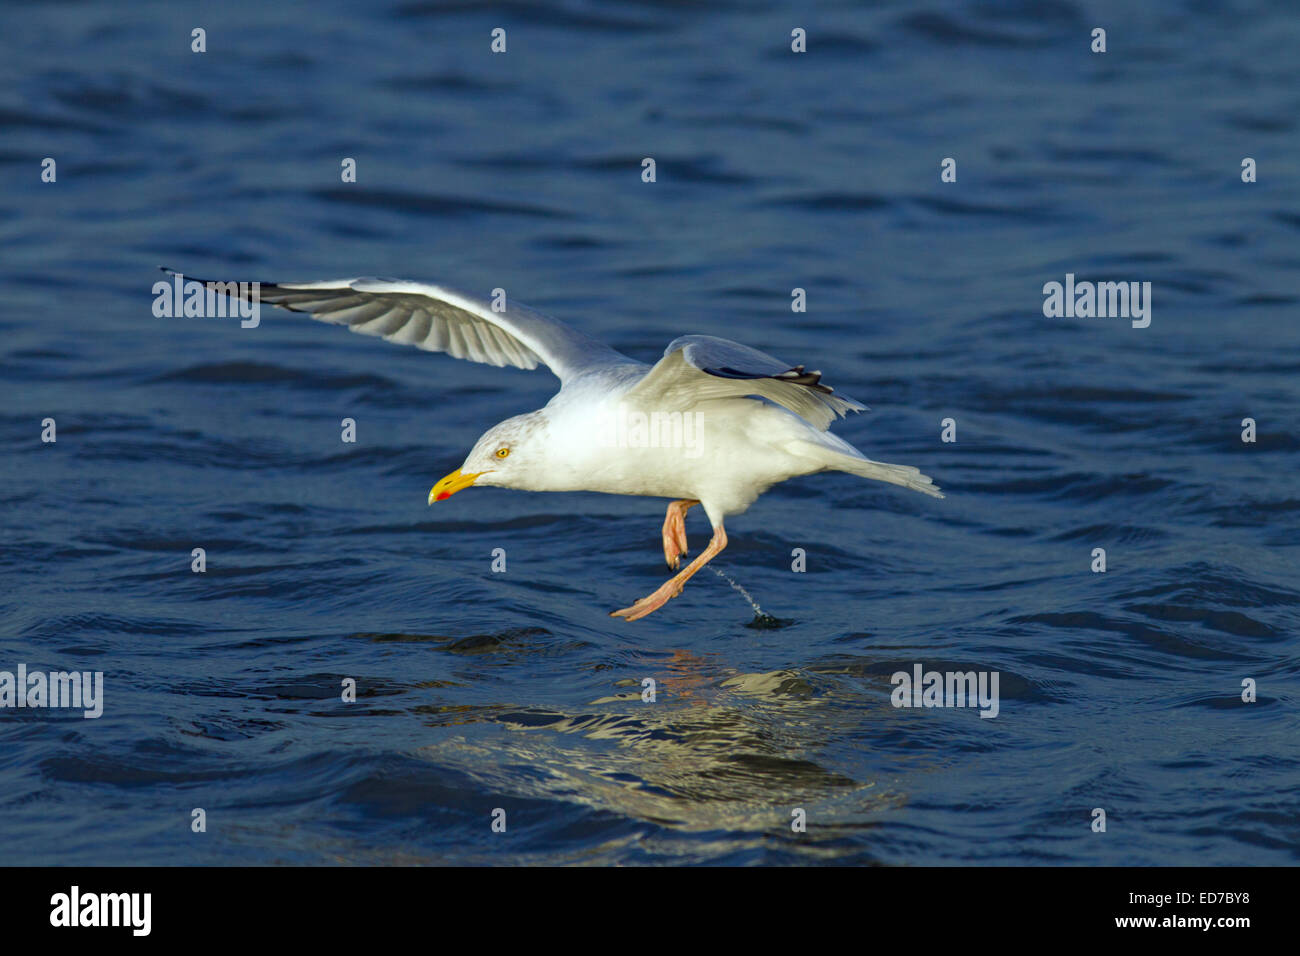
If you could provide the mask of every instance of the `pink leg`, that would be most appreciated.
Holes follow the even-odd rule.
[[[722,525],[717,526],[708,546],[693,562],[651,594],[639,600],[631,607],[610,613],[612,617],[622,617],[629,621],[635,621],[662,607],[667,601],[681,593],[685,583],[699,570],[727,546],[727,537]]]
[[[688,510],[699,502],[693,499],[682,499],[671,502],[668,506],[662,533],[664,553],[667,564],[673,571],[678,569],[680,557],[685,555],[688,549],[684,523],[684,518]]]

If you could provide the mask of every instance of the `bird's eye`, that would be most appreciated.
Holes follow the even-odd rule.
[[[510,453],[509,447],[501,447],[496,451],[496,455],[499,459],[503,459],[507,457]]]

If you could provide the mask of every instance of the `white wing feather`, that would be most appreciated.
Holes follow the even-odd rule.
[[[791,366],[771,356],[736,342],[711,336],[687,335],[674,340],[667,348],[663,357],[628,394],[641,402],[684,410],[704,401],[754,395],[771,400],[800,416],[820,430],[825,431],[832,421],[850,411],[864,410],[865,406],[843,396],[835,395],[830,387],[820,384],[820,372],[806,372],[803,366]]]
[[[490,300],[444,286],[391,278],[359,277],[315,282],[259,283],[258,301],[309,314],[313,319],[349,327],[353,331],[480,363],[531,369],[543,363],[563,382],[596,369],[635,361],[558,320],[514,303],[501,312],[494,311]],[[230,283],[196,280],[229,294]]]

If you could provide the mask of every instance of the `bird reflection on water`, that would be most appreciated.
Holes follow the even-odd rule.
[[[436,726],[493,724],[506,731],[484,742],[479,734],[454,735],[419,748],[420,757],[470,776],[485,791],[521,798],[570,801],[655,825],[696,832],[717,829],[748,831],[761,843],[790,831],[792,809],[807,810],[811,829],[817,826],[817,808],[834,802],[837,826],[869,825],[874,815],[902,803],[902,797],[876,779],[856,779],[817,759],[825,740],[824,711],[837,705],[796,669],[757,673],[737,673],[712,656],[677,649],[664,655],[646,652],[632,668],[655,680],[655,702],[644,701],[641,680],[625,677],[612,682],[611,693],[592,700],[586,710],[569,712],[540,705],[429,706],[424,710]],[[526,642],[536,628],[497,635],[455,639],[412,635],[370,635],[371,639],[435,641],[454,653],[473,653]],[[882,692],[877,703],[889,707]]]

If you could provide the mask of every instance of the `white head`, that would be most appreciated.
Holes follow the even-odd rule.
[[[492,427],[479,438],[460,468],[437,482],[429,492],[428,504],[442,500],[472,485],[496,486],[524,490],[545,490],[537,484],[547,450],[547,423],[539,410],[508,419]]]

